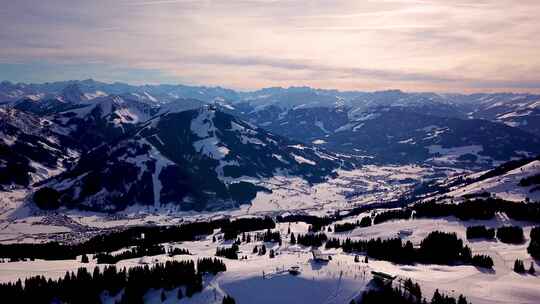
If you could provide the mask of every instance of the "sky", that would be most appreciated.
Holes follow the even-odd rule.
[[[90,78],[110,82],[118,81],[136,84],[149,83],[178,83],[194,85],[216,85],[245,90],[273,86],[307,86],[348,90],[400,89],[408,91],[467,92],[513,91],[518,92],[540,92],[540,0],[318,0],[130,0],[16,0],[0,0],[0,79],[18,82],[40,82]]]

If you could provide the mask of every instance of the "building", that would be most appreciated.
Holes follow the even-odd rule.
[[[378,283],[382,285],[391,285],[392,283],[396,278],[396,276],[393,276],[389,274],[382,272],[375,271],[371,271],[371,273],[373,276],[373,280]]]
[[[300,273],[300,267],[295,265],[296,266],[291,266],[288,270],[288,272],[292,275],[299,275]]]
[[[311,251],[313,256],[313,259],[318,262],[327,262],[331,260],[332,259],[330,254],[323,254],[320,250],[316,249],[315,249]]]

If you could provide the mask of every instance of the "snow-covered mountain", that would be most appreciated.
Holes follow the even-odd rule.
[[[533,134],[540,135],[540,96],[527,94],[491,94],[479,98],[477,105],[469,115],[472,117],[501,122],[510,126],[517,127]]]
[[[216,87],[176,85],[142,85],[138,86],[121,83],[105,83],[89,79],[80,81],[69,81],[39,84],[29,84],[4,82],[0,83],[0,104],[18,102],[23,104],[18,107],[46,113],[60,103],[79,102],[109,95],[117,95],[128,100],[134,100],[150,104],[159,105],[174,103],[183,99],[195,99],[207,103],[219,103],[231,108],[241,108],[250,112],[264,111],[268,108],[279,108],[282,112],[305,108],[321,107],[334,109],[343,108],[354,115],[358,115],[373,108],[385,107],[400,108],[428,115],[447,117],[485,119],[504,123],[540,136],[539,110],[540,106],[540,95],[504,93],[478,94],[447,94],[404,92],[396,90],[369,92],[328,90],[305,87],[291,87],[287,88],[275,87],[245,92]]]
[[[25,187],[59,173],[78,157],[78,150],[70,149],[71,139],[54,132],[52,122],[15,109],[0,108],[0,189],[21,186]]]
[[[158,113],[160,109],[158,107],[137,101],[131,100],[127,100],[121,97],[112,95],[102,97],[98,97],[89,102],[74,104],[70,109],[58,112],[52,115],[47,116],[54,124],[55,131],[70,137],[74,139],[82,150],[89,150],[105,143],[109,143],[127,134]]]
[[[135,133],[113,144],[103,145],[84,155],[74,168],[52,179],[41,193],[52,190],[58,205],[74,208],[108,211],[121,210],[132,204],[148,205],[157,207],[167,204],[172,204],[183,210],[194,210],[221,209],[252,201],[258,191],[269,191],[257,185],[258,181],[277,175],[287,175],[301,177],[311,182],[319,182],[333,175],[337,168],[354,168],[354,160],[333,154],[274,135],[212,107],[204,107],[199,109],[176,112],[169,111],[149,121]]]
[[[328,114],[338,113],[338,117],[331,119],[343,122],[343,112],[345,112],[349,121],[354,121],[356,117],[361,117],[377,108],[389,108],[439,117],[447,117],[465,119],[483,119],[505,124],[539,136],[540,124],[539,116],[540,110],[540,95],[503,93],[483,94],[447,94],[425,93],[408,93],[397,90],[370,92],[343,92],[332,90],[321,90],[304,87],[300,88],[293,87],[288,89],[278,88],[271,88],[243,94],[242,99],[235,103],[234,107],[249,116],[250,121],[263,125],[272,123],[277,117],[284,123],[284,116],[292,116],[301,117],[303,112],[307,109],[320,108]]]
[[[110,164],[125,164],[130,152],[138,159],[138,166],[128,163],[138,180],[122,181],[122,188],[113,181],[107,184],[105,206],[119,199],[109,193],[128,193],[127,184],[147,183],[132,189],[155,189],[150,177],[162,175],[151,168],[142,173],[140,162],[157,165],[159,159],[179,167],[172,177],[163,179],[163,183],[189,178],[188,184],[197,186],[181,195],[171,190],[173,199],[168,200],[164,191],[164,203],[185,201],[193,198],[202,202],[186,208],[197,209],[214,208],[207,203],[212,196],[217,201],[245,202],[250,199],[233,197],[238,191],[227,186],[234,179],[267,178],[288,168],[289,174],[314,181],[324,178],[334,169],[346,163],[349,168],[352,161],[345,156],[319,151],[310,146],[354,156],[363,163],[390,164],[423,163],[429,165],[477,170],[491,168],[506,161],[540,154],[540,140],[535,133],[535,117],[538,105],[538,96],[525,94],[460,94],[406,93],[398,90],[374,92],[323,90],[306,87],[270,88],[249,92],[241,92],[220,88],[173,85],[148,85],[136,86],[120,83],[110,84],[89,80],[38,84],[14,84],[4,81],[0,86],[0,96],[3,107],[34,119],[48,121],[54,138],[62,138],[62,147],[84,155],[77,167],[58,177],[51,185],[66,193],[73,190],[67,204],[81,206],[92,200],[101,200],[94,191],[82,198],[83,189],[93,182],[81,177],[90,173],[84,169],[85,160],[104,166],[88,176],[98,175],[103,180],[118,178],[108,172]],[[194,114],[200,107],[212,112],[215,117],[202,120],[212,122],[214,130],[198,132],[190,129],[189,122],[196,121]],[[147,204],[162,201],[152,196],[143,197],[139,193],[124,195],[131,200]],[[202,181],[193,177],[198,175],[208,177]],[[67,184],[76,185],[65,188],[57,186]],[[128,203],[115,204],[121,209]],[[244,131],[233,129],[242,125]],[[169,187],[188,188],[174,184]],[[221,121],[239,121],[234,124]],[[260,138],[255,134],[268,134]],[[254,193],[243,189],[242,193]]]
[[[371,107],[357,111],[344,106],[333,108],[326,107],[292,108],[287,110],[271,105],[262,110],[249,112],[239,107],[243,112],[242,117],[275,133],[308,143],[316,144],[327,149],[349,153],[367,157],[379,163],[392,163],[429,162],[440,165],[475,167],[489,167],[516,158],[540,153],[540,139],[534,135],[513,127],[485,120],[457,118],[423,114],[420,110],[416,111],[399,107]]]

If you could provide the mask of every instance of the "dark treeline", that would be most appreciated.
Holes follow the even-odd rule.
[[[206,273],[215,274],[226,271],[226,266],[222,260],[215,258],[202,258],[197,260],[197,271],[202,274]]]
[[[467,227],[466,234],[467,239],[479,239],[479,238],[491,240],[495,238],[495,229],[493,228],[487,228],[482,225],[478,225],[480,226],[473,226]]]
[[[398,210],[394,210],[384,211],[376,214],[373,221],[373,224],[377,224],[392,220],[406,219],[410,219],[411,217],[412,211],[409,209],[400,209]]]
[[[258,230],[271,229],[275,228],[275,222],[270,217],[258,218],[254,217],[252,218],[241,218],[226,222],[221,226],[221,230],[224,234],[224,239],[229,240],[235,240],[240,233],[254,231]]]
[[[363,252],[369,257],[401,264],[407,264],[420,263],[450,265],[455,264],[468,264],[480,267],[489,268],[493,267],[493,261],[489,256],[479,255],[473,256],[469,247],[463,245],[463,241],[457,237],[456,233],[447,233],[438,231],[434,231],[424,238],[420,244],[419,248],[414,248],[413,244],[409,241],[403,243],[400,238],[385,239],[355,240],[347,239],[340,244],[344,252],[350,253]],[[333,239],[332,247],[336,248],[337,245]]]
[[[517,204],[500,199],[487,197],[484,199],[468,200],[459,204],[439,203],[433,201],[414,205],[410,207],[405,207],[400,210],[391,210],[379,212],[373,219],[373,224],[378,224],[390,220],[409,219],[414,211],[415,218],[432,218],[452,216],[456,217],[461,220],[488,220],[493,218],[497,212],[504,212],[512,219],[525,221],[540,222],[540,204],[526,203]],[[386,207],[383,205],[377,205],[375,206],[361,206],[347,212],[331,216],[319,217],[311,215],[299,215],[277,216],[277,222],[304,222],[311,225],[310,231],[315,232],[320,230],[320,227],[327,226],[337,221],[372,210]],[[364,217],[360,223],[354,223],[334,224],[334,232],[342,232],[349,231],[361,225],[363,221],[366,225],[369,217]]]
[[[457,204],[445,204],[433,202],[429,202],[415,205],[410,208],[416,212],[415,216],[428,218],[439,217],[454,216],[462,220],[488,220],[493,218],[496,212],[504,212],[510,218],[516,220],[536,222],[540,222],[540,204],[529,203],[525,203],[516,204],[516,203],[494,198],[488,198],[486,199],[472,200]]]
[[[341,224],[335,224],[334,227],[334,232],[338,233],[343,232],[351,231],[357,227],[366,227],[371,226],[372,222],[371,217],[367,216],[364,216],[360,221],[352,222],[354,223],[348,222]]]
[[[178,255],[191,255],[191,254],[187,249],[181,248],[170,248],[167,253],[170,257],[171,257]]]
[[[326,249],[337,248],[341,248],[341,243],[340,239],[336,238],[331,238],[326,241],[325,246]]]
[[[268,242],[276,242],[280,244],[281,244],[282,241],[281,236],[279,231],[273,231],[269,229],[263,233],[257,233],[255,237],[255,240],[259,241]]]
[[[522,178],[519,183],[520,186],[525,187],[531,186],[534,185],[540,185],[540,174],[536,174],[525,178]]]
[[[28,258],[33,259],[58,260],[67,259],[74,259],[79,255],[94,253],[111,252],[124,248],[134,246],[147,246],[169,242],[193,241],[201,236],[213,234],[214,229],[221,229],[235,235],[240,232],[266,229],[275,227],[275,223],[272,219],[268,218],[260,218],[240,219],[231,221],[228,219],[222,219],[206,222],[197,222],[187,223],[175,226],[141,226],[131,227],[122,231],[116,231],[96,236],[84,242],[77,244],[62,244],[55,242],[36,244],[0,244],[0,258],[9,258],[15,260]]]
[[[402,264],[411,264],[415,262],[415,250],[411,242],[403,244],[401,238],[381,239],[380,238],[367,240],[352,240],[348,238],[342,242],[341,246],[344,252],[350,253],[357,252],[363,252],[370,257]]]
[[[185,287],[185,294],[189,297],[202,290],[202,272],[215,273],[226,270],[223,263],[219,260],[205,259],[198,262],[204,270],[196,271],[194,261],[169,261],[163,264],[157,264],[151,267],[147,265],[118,270],[113,266],[107,266],[101,271],[97,266],[91,274],[86,268],[79,268],[77,272],[67,272],[64,277],[56,280],[48,279],[42,276],[37,276],[26,279],[24,283],[20,280],[14,283],[6,283],[0,284],[0,292],[3,302],[10,303],[14,302],[31,303],[100,303],[100,294],[106,290],[111,295],[116,295],[123,289],[125,289],[120,303],[143,303],[143,296],[150,288],[170,290],[180,286]]]
[[[514,170],[527,164],[535,160],[540,160],[540,156],[532,158],[525,158],[517,160],[513,160],[505,163],[493,169],[482,175],[477,179],[474,181],[479,181],[487,179],[492,177],[499,176],[508,172]]]
[[[528,253],[535,259],[540,260],[540,226],[539,226],[532,228],[530,234],[530,241],[529,245],[527,249]]]
[[[474,266],[490,269],[492,268],[494,264],[492,259],[490,256],[486,255],[476,255],[472,256],[471,264]]]
[[[191,241],[196,240],[198,236],[211,234],[215,228],[229,220],[221,220],[210,222],[197,222],[184,224],[176,226],[138,226],[129,228],[125,230],[112,232],[96,236],[84,242],[72,245],[53,242],[37,244],[0,244],[0,258],[36,258],[49,260],[70,259],[75,259],[77,255],[92,253],[109,252],[115,251],[126,247],[143,245],[144,246],[169,242]]]
[[[340,224],[335,224],[334,227],[334,232],[338,233],[350,231],[354,229],[359,226],[359,222],[357,221],[356,223],[352,223],[348,222]]]
[[[501,227],[497,229],[496,235],[499,240],[504,243],[515,244],[522,244],[525,240],[523,230],[521,227],[517,226],[504,226],[506,227]]]
[[[379,288],[367,290],[363,292],[360,302],[351,301],[350,304],[379,304],[383,303],[402,304],[470,304],[463,295],[460,295],[456,298],[443,294],[436,290],[433,295],[431,301],[428,302],[422,295],[421,288],[417,283],[414,283],[409,279],[404,281],[403,286],[392,287],[391,285],[387,285],[379,286]]]
[[[239,248],[237,244],[236,243],[229,247],[217,247],[216,250],[216,256],[224,257],[230,259],[238,259],[238,254]]]
[[[127,259],[142,257],[147,256],[153,256],[167,253],[166,252],[165,247],[161,245],[147,245],[149,246],[140,245],[125,251],[116,254],[104,253],[97,253],[94,257],[97,261],[98,264],[115,264],[119,261]]]
[[[342,218],[341,216],[336,216],[330,217],[328,216],[320,217],[312,215],[304,215],[294,214],[296,215],[278,216],[277,219],[278,222],[303,222],[307,224],[312,225],[315,231],[319,231],[321,227],[330,225],[333,222]],[[315,228],[319,227],[319,229]]]
[[[304,235],[300,234],[296,237],[296,243],[301,245],[306,246],[320,247],[326,240],[327,242],[327,238],[326,234],[322,233],[309,233]]]
[[[469,220],[473,219],[482,220],[487,220],[493,218],[497,209],[490,206],[483,200],[476,200],[474,201],[467,201],[460,204],[444,204],[433,202],[429,202],[416,205],[411,208],[416,211],[415,216],[418,218],[426,218],[439,217],[454,216],[462,220]]]
[[[8,258],[12,261],[19,261],[27,258],[32,259],[58,260],[69,259],[75,259],[80,250],[76,247],[78,246],[64,245],[55,242],[50,242],[46,243],[37,243],[9,244],[0,244],[0,258]]]

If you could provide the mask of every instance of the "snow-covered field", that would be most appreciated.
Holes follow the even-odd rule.
[[[214,212],[180,212],[178,206],[167,205],[156,208],[156,206],[134,206],[114,215],[68,210],[62,210],[62,216],[53,212],[40,211],[24,203],[27,193],[21,190],[10,192],[0,192],[0,242],[44,241],[52,238],[61,240],[68,238],[80,239],[83,233],[93,235],[96,229],[122,227],[145,224],[176,224],[185,221],[196,221],[221,216],[276,215],[288,212],[297,212],[321,215],[332,214],[338,210],[345,210],[361,205],[391,201],[399,197],[423,180],[443,176],[448,176],[463,172],[456,169],[424,167],[412,165],[402,166],[379,166],[369,165],[353,171],[339,170],[337,177],[322,183],[311,185],[304,180],[285,175],[279,176],[259,182],[261,186],[272,189],[272,193],[259,192],[251,204],[242,205],[238,208]]]
[[[489,254],[493,259],[495,264],[493,272],[471,266],[401,265],[370,259],[369,263],[354,262],[354,256],[334,249],[323,251],[334,255],[329,263],[320,263],[313,261],[309,248],[290,244],[286,231],[290,228],[292,233],[306,233],[308,228],[305,223],[277,224],[284,240],[282,247],[275,243],[266,243],[267,249],[274,249],[278,255],[271,260],[268,255],[260,256],[252,253],[254,246],[260,246],[262,242],[242,243],[239,256],[247,256],[246,260],[225,260],[228,270],[216,276],[205,277],[205,289],[191,298],[184,298],[178,303],[221,303],[222,295],[229,294],[239,303],[347,303],[360,294],[371,280],[371,270],[382,271],[396,276],[400,279],[410,278],[419,283],[425,296],[430,297],[436,288],[450,295],[464,294],[473,303],[537,303],[540,298],[540,276],[519,275],[511,271],[515,258],[523,259],[528,267],[531,260],[526,250],[531,224],[509,221],[505,216],[498,216],[495,220],[461,222],[453,218],[398,221],[388,222],[364,228],[358,228],[348,233],[326,233],[331,236],[358,238],[393,237],[401,230],[411,230],[412,234],[403,238],[417,243],[433,230],[456,232],[464,241],[466,226],[482,224],[495,227],[507,224],[518,224],[524,227],[527,242],[522,245],[509,245],[494,241],[476,241],[468,243],[474,253]],[[92,260],[90,264],[81,264],[77,261],[37,261],[30,262],[0,263],[0,281],[4,282],[39,274],[55,278],[62,276],[65,271],[85,266],[91,269],[96,266]],[[165,255],[144,259],[145,263],[153,263],[170,259],[194,259],[201,257],[214,256],[216,245],[225,246],[229,244],[221,241],[213,243],[211,235],[204,240],[167,245],[188,249],[193,255],[170,257]],[[132,259],[119,262],[118,267],[140,265],[141,259]],[[146,300],[158,303],[161,291],[149,291]],[[293,277],[287,270],[292,266],[299,266],[301,274]],[[165,303],[173,303],[177,301],[172,294]]]

